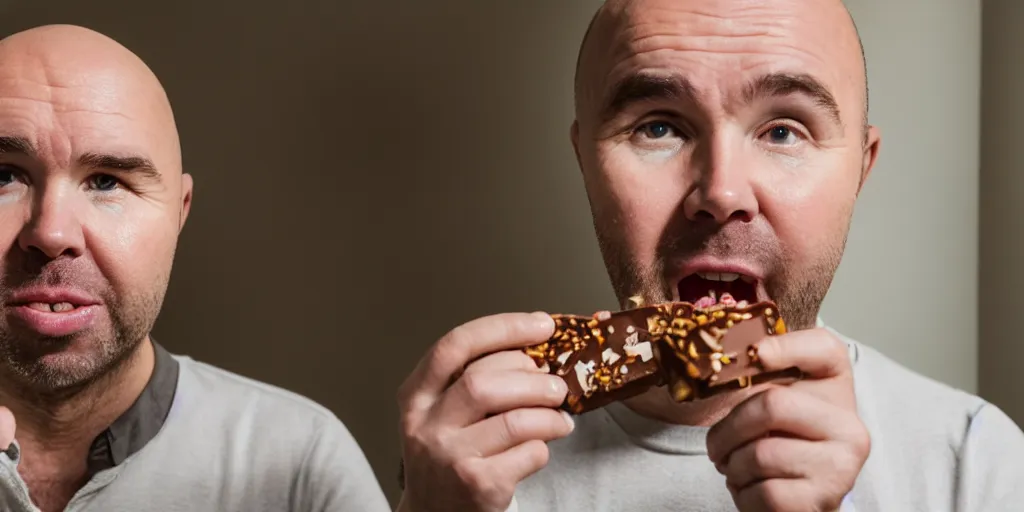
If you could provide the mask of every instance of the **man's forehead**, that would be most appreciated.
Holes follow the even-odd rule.
[[[864,81],[858,40],[850,18],[838,0],[788,0],[773,2],[757,2],[746,0],[727,0],[712,2],[692,0],[611,0],[597,13],[581,49],[577,81],[577,101],[594,107],[608,95],[618,82],[645,68],[685,73],[697,92],[704,88],[720,89],[724,85],[735,89],[734,94],[741,94],[748,81],[773,72],[818,76],[818,80],[835,87]]]
[[[72,153],[99,151],[110,153],[150,154],[165,166],[180,167],[176,130],[169,104],[160,84],[144,64],[127,50],[103,36],[75,28],[68,30],[48,30],[13,36],[0,43],[0,131],[0,135],[19,137],[32,141],[38,149],[58,150],[62,139],[64,147],[62,159],[70,158]]]

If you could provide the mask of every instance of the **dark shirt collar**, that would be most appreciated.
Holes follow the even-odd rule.
[[[146,386],[133,405],[95,439],[90,447],[87,463],[89,477],[103,470],[119,465],[127,458],[142,449],[159,431],[163,425],[171,407],[176,390],[179,372],[179,363],[160,345],[153,340],[155,360],[153,372]]]

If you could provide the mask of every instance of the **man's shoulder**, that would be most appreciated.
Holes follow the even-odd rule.
[[[1024,493],[1019,483],[1022,476],[1019,461],[1024,452],[1024,435],[1013,421],[996,406],[979,397],[913,371],[871,347],[841,336],[850,348],[860,416],[871,432],[873,449],[858,482],[854,502],[868,509],[905,509],[912,504],[923,510],[950,508],[949,497],[955,497],[957,510],[1001,510],[998,505],[1005,498]]]
[[[127,489],[162,489],[162,480],[179,478],[189,481],[191,499],[198,503],[221,503],[223,509],[238,510],[267,509],[282,510],[389,510],[387,502],[361,447],[347,428],[329,409],[300,394],[181,355],[175,355],[179,377],[172,405],[161,430],[147,446],[136,454],[137,466],[154,469],[121,474],[117,480]],[[159,504],[163,500],[181,500],[180,495],[146,491],[144,499]]]
[[[890,438],[896,438],[913,446],[945,447],[943,451],[955,453],[961,449],[971,424],[981,412],[997,409],[993,405],[976,395],[954,387],[912,370],[870,346],[840,335],[850,348],[858,405],[862,418],[875,435]]]
[[[334,413],[325,407],[311,399],[298,393],[264,382],[182,355],[174,355],[181,368],[180,375],[179,392],[187,399],[195,404],[206,402],[216,406],[231,409],[245,408],[256,414],[268,414],[276,416],[297,416],[305,423],[311,419],[328,422],[339,421]]]
[[[950,417],[954,413],[958,418],[971,418],[989,403],[975,395],[919,373],[896,361],[875,348],[840,334],[840,338],[849,345],[853,362],[855,384],[859,396],[870,402],[863,405],[867,406],[903,410],[918,409],[928,416]]]
[[[209,429],[214,432],[220,432],[225,437],[252,444],[269,443],[275,450],[310,450],[324,444],[335,444],[341,449],[354,452],[359,451],[357,442],[347,427],[332,411],[306,396],[185,356],[174,355],[179,364],[179,380],[169,419],[188,429]]]

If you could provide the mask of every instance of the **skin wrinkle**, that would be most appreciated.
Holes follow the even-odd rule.
[[[620,303],[633,294],[641,294],[650,302],[674,298],[680,264],[701,255],[749,262],[762,275],[765,292],[777,302],[791,329],[811,328],[845,248],[854,202],[876,155],[878,135],[865,129],[866,87],[858,39],[847,12],[838,0],[781,0],[769,6],[738,0],[709,3],[698,0],[609,0],[592,22],[579,56],[576,81],[576,121],[571,134],[593,214],[593,223],[605,265]],[[602,112],[622,80],[637,74],[676,75],[692,83],[695,95],[654,95],[648,101],[632,102],[605,121]],[[759,77],[776,74],[813,77],[835,101],[841,124],[817,96],[784,86],[774,94],[746,96],[743,89]],[[694,407],[660,403],[642,409],[657,416],[657,410],[694,410],[691,424],[713,421],[720,405],[714,401]],[[639,129],[651,122],[667,123],[662,135],[651,138]],[[768,129],[780,126],[788,128],[786,144],[768,140]],[[658,89],[637,90],[641,95]]]
[[[0,40],[0,137],[19,137],[33,144],[34,154],[0,153],[0,310],[0,404],[11,409],[17,421],[24,457],[19,469],[35,501],[47,510],[62,509],[81,484],[89,443],[129,407],[147,383],[153,367],[153,350],[148,338],[166,293],[178,236],[191,206],[192,178],[181,171],[180,144],[170,104],[158,80],[140,59],[115,41],[85,28],[60,25],[37,28]],[[67,337],[51,338],[19,320],[11,296],[36,284],[79,290],[100,300],[93,324]]]

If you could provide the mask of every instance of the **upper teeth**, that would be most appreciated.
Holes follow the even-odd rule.
[[[60,303],[32,303],[28,306],[34,309],[45,312],[66,312],[75,309],[75,305],[65,302]]]
[[[736,273],[722,273],[700,272],[696,274],[703,279],[713,281],[731,282],[736,280],[740,278],[740,274]]]

